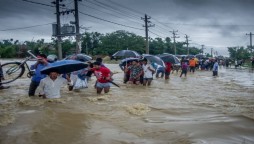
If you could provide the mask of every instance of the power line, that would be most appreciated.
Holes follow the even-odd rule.
[[[21,0],[29,3],[31,3],[45,6],[54,7],[55,7],[55,6],[42,3],[32,1],[26,0]]]
[[[123,18],[121,17],[116,15],[103,11],[99,9],[97,9],[89,5],[90,6],[80,3],[82,6],[87,7],[91,9],[93,9],[97,11],[99,11],[103,13],[106,13],[113,16],[120,18]]]
[[[112,10],[116,10],[122,13],[123,14],[127,15],[126,11],[122,11],[124,10],[118,8],[118,7],[119,6],[115,7],[111,5],[105,4],[107,3],[100,2],[96,0],[93,0],[96,2],[107,7],[111,8]],[[141,16],[137,15],[139,16],[135,15],[129,13],[128,15],[134,18],[138,18]]]
[[[116,7],[114,7],[104,3],[96,1],[97,0],[92,1],[88,1],[88,0],[86,2],[90,3],[97,6],[107,10],[110,11],[114,12],[115,13],[119,13],[117,14],[123,15],[127,17],[132,19],[137,20],[137,17],[129,14],[127,13],[125,12],[127,11],[122,11]]]
[[[119,8],[119,6],[128,10],[129,10],[129,11],[134,13],[134,12],[139,14],[142,15],[143,15],[143,12],[138,11],[134,9],[129,8],[120,4],[110,0],[107,0],[114,4],[118,6]],[[139,17],[139,15],[136,15],[135,13],[135,15]]]
[[[14,30],[27,29],[35,27],[43,26],[52,24],[54,23],[48,23],[46,24],[36,25],[24,27],[14,28],[1,30],[0,31],[9,31]]]
[[[139,11],[125,6],[115,2],[111,0],[107,0],[114,4],[118,6],[119,7],[121,7],[128,10],[129,11],[133,13],[135,12],[135,13],[143,15],[143,13]],[[168,29],[166,29],[160,26],[156,25],[156,27],[157,27],[164,31],[168,31]],[[160,24],[164,26],[165,26],[165,25],[161,23],[157,20],[153,18],[153,19],[159,23]],[[137,16],[139,15],[134,14]],[[169,28],[172,29],[173,31],[173,28]],[[166,27],[168,27],[167,25]]]
[[[236,24],[227,24],[229,25],[225,24],[194,24],[180,23],[163,23],[166,24],[178,25],[182,25],[197,26],[254,26],[254,25],[250,24],[246,25]]]
[[[164,32],[166,31],[161,29],[156,29],[157,24],[154,28],[153,26],[153,30],[158,32],[159,33],[160,33],[166,36],[167,38],[168,34],[168,33]]]
[[[150,30],[149,31],[149,32],[161,38],[167,38],[162,36],[161,36],[155,33]]]
[[[126,27],[139,30],[145,30],[143,29],[134,27],[122,24],[121,24],[111,21],[97,17],[89,14],[85,13],[79,11],[79,13],[80,13],[87,16],[92,17],[96,19],[97,19],[107,22],[118,25],[125,27]]]
[[[92,7],[91,5],[87,5],[80,3],[82,6],[87,7],[91,9],[97,10],[95,11],[97,12],[98,11],[104,14],[105,14],[105,13],[118,18],[125,20],[128,20],[126,19],[125,19],[121,16],[116,15],[109,12],[106,12],[101,10],[97,8]],[[131,21],[138,24],[143,24],[133,19],[128,19]]]

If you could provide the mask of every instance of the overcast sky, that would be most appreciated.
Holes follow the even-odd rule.
[[[206,52],[210,52],[211,47],[220,54],[227,55],[227,46],[245,46],[249,45],[250,39],[246,34],[247,33],[254,32],[254,0],[82,0],[79,4],[79,11],[109,21],[136,28],[136,29],[120,26],[84,15],[80,13],[80,24],[84,27],[89,27],[89,32],[98,31],[96,32],[105,33],[112,32],[118,30],[126,30],[137,34],[141,36],[145,36],[145,30],[138,30],[143,28],[144,21],[140,19],[146,14],[150,16],[150,21],[156,26],[148,28],[150,31],[149,36],[153,38],[160,36],[161,38],[172,37],[172,33],[169,31],[178,30],[178,36],[181,36],[175,41],[185,41],[185,34],[189,35],[190,43],[191,45],[201,48],[201,45],[205,45]],[[0,40],[13,38],[15,40],[25,41],[26,40],[35,40],[43,38],[48,41],[50,41],[52,33],[52,27],[50,23],[56,23],[55,8],[31,3],[20,0],[0,0]],[[65,24],[75,19],[72,13],[68,15],[61,16],[61,24]],[[74,4],[72,0],[63,0],[62,4],[66,4],[66,8],[72,9]],[[50,5],[52,0],[29,0]],[[21,28],[39,25],[41,26],[24,29],[14,30],[7,30],[10,29]],[[80,32],[84,32],[83,28]]]

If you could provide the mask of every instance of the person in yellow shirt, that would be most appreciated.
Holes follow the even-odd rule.
[[[198,58],[194,58],[196,64],[195,65],[196,69],[199,69],[199,62]]]
[[[189,59],[189,61],[190,73],[192,70],[193,74],[195,72],[196,62],[193,57],[190,61]]]

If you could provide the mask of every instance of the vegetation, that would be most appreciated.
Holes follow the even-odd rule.
[[[134,50],[141,54],[145,53],[145,39],[142,37],[132,33],[125,31],[121,30],[117,31],[111,33],[103,34],[97,32],[87,33],[82,34],[81,41],[82,53],[86,53],[93,56],[96,55],[100,55],[109,56],[120,50],[128,49],[130,50]],[[13,39],[0,41],[0,54],[1,58],[5,58],[24,57],[27,50],[31,50],[35,54],[43,53],[47,55],[50,54],[56,54],[57,52],[56,44],[56,40],[52,38],[52,42],[46,42],[42,39],[35,41],[26,41],[21,43],[17,40],[15,41]],[[171,39],[168,37],[164,39],[159,38],[149,39],[149,44],[150,54],[154,54],[169,53],[174,54],[174,46]],[[76,44],[75,41],[69,39],[65,39],[62,41],[62,45],[63,57],[64,57],[70,54],[74,53]],[[177,54],[181,55],[182,54],[186,54],[187,50],[184,42],[177,42],[176,45]],[[199,53],[202,51],[195,47],[190,47],[190,54],[194,55]]]
[[[242,60],[247,62],[250,61],[250,60],[253,55],[251,54],[251,50],[250,48],[238,47],[228,47],[228,51],[231,59],[236,60]]]

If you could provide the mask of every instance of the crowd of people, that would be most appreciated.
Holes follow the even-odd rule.
[[[76,86],[78,82],[76,81],[83,81],[85,85],[93,74],[96,78],[96,82],[94,86],[96,90],[97,94],[101,94],[102,92],[107,93],[110,91],[110,87],[113,82],[113,74],[110,69],[105,66],[102,62],[102,58],[97,58],[95,62],[88,62],[88,67],[84,69],[68,74],[61,74],[56,70],[51,72],[47,75],[41,74],[41,70],[49,66],[57,60],[53,59],[49,56],[42,54],[37,55],[37,61],[29,68],[34,71],[29,87],[28,94],[30,96],[35,96],[36,89],[39,93],[39,96],[43,98],[61,98],[60,91],[62,86],[67,84],[70,91],[78,87],[77,89],[86,87],[88,86]],[[154,62],[150,62],[145,58],[143,59],[135,59],[119,65],[124,72],[124,83],[132,84],[137,85],[150,86],[153,79],[153,74],[157,78],[163,78],[166,80],[170,79],[170,75],[174,69],[174,64],[168,62],[164,62],[165,66],[160,65]],[[189,59],[182,57],[180,64],[180,68],[181,72],[180,77],[184,76],[187,77],[187,72],[193,73],[197,70],[209,70],[213,72],[213,76],[218,76],[218,70],[219,64],[226,64],[228,61],[219,61],[216,59],[198,59],[194,57]],[[4,79],[2,72],[2,69],[0,69],[0,89],[8,88],[1,85],[1,80]],[[252,60],[252,65],[254,68],[254,57]]]
[[[169,62],[163,62],[165,63],[165,67],[161,66],[154,62],[148,62],[147,59],[136,60],[137,59],[122,63],[119,64],[120,68],[124,71],[125,75],[124,76],[124,83],[135,84],[141,84],[144,86],[151,85],[153,78],[154,73],[156,78],[165,78],[166,81],[170,78],[170,74],[173,73],[174,69],[174,64],[173,64]],[[180,76],[181,78],[183,74],[186,78],[188,71],[194,74],[197,69],[202,70],[209,70],[213,71],[213,76],[218,76],[218,70],[219,64],[217,59],[212,59],[204,61],[200,60],[196,58],[187,59],[183,56],[180,62],[180,66],[181,72]]]
[[[90,79],[93,74],[96,78],[97,79],[94,87],[96,88],[97,94],[100,94],[104,89],[104,93],[108,93],[110,89],[110,82],[112,78],[113,73],[102,63],[102,59],[98,57],[94,63],[90,62],[86,62],[88,63],[88,67],[78,71],[73,72],[66,74],[61,74],[57,69],[53,70],[48,74],[42,74],[41,71],[42,70],[47,67],[50,67],[52,63],[53,63],[58,60],[56,58],[52,59],[51,55],[47,57],[47,56],[43,54],[39,54],[36,58],[37,58],[36,62],[30,66],[30,70],[34,71],[33,72],[33,73],[29,87],[28,94],[29,97],[35,96],[36,90],[38,93],[39,97],[46,98],[59,98],[61,97],[60,90],[63,85],[68,85],[69,90],[72,91],[76,86],[78,79],[82,81],[86,81]],[[3,72],[1,66],[0,69],[0,89],[5,89],[10,87],[6,86],[2,86],[1,82],[4,78]],[[84,89],[84,86],[79,87]]]

